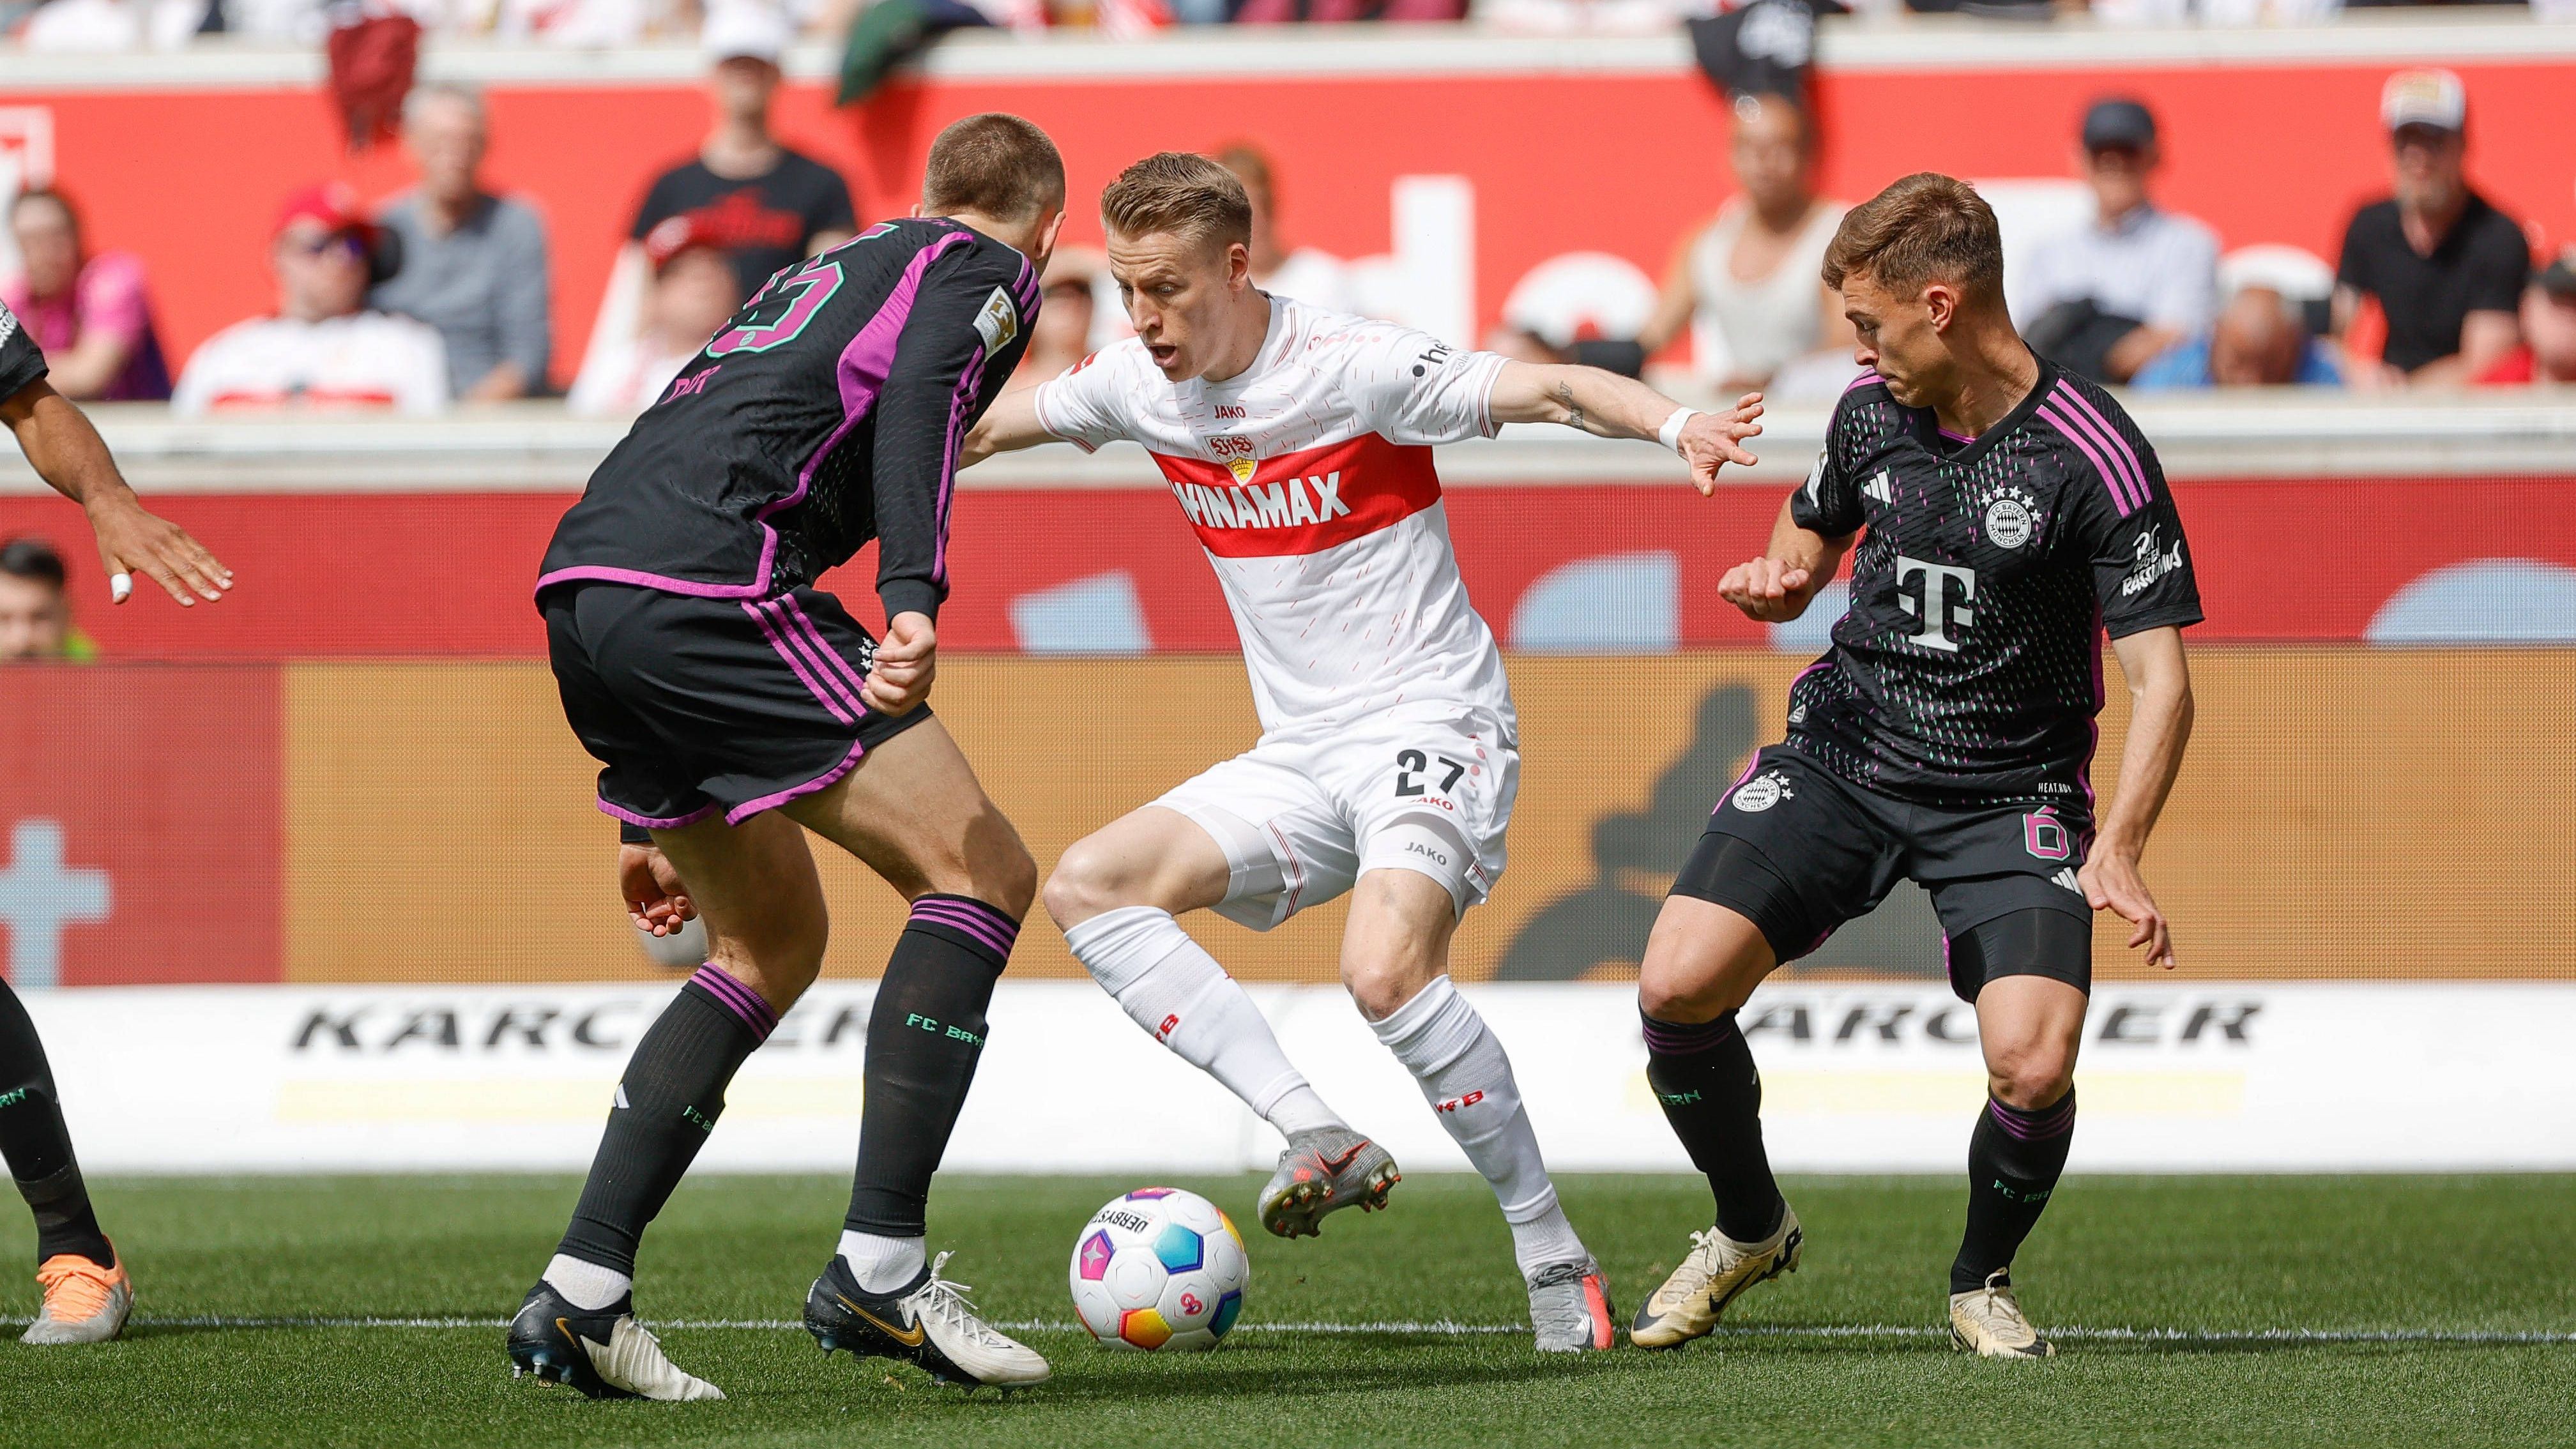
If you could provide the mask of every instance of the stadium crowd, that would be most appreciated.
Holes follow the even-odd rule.
[[[839,40],[861,11],[880,5],[928,15],[942,26],[994,27],[1026,32],[1065,28],[1131,35],[1169,27],[1238,24],[1461,21],[1522,33],[1646,34],[1732,7],[1728,0],[787,0],[795,28],[818,39]],[[321,0],[10,0],[0,4],[0,31],[34,51],[81,52],[181,48],[209,35],[311,45],[358,7]],[[406,15],[432,34],[587,48],[623,45],[693,35],[704,15],[703,0],[379,0],[370,10]],[[2088,13],[2100,23],[2123,26],[2284,24],[2325,22],[2345,10],[2454,0],[1818,0],[1815,9],[1873,14],[1968,12],[2044,20],[2060,13]],[[2576,0],[2471,0],[2552,15],[2576,12]]]

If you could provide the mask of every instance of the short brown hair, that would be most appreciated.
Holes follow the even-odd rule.
[[[1131,238],[1162,232],[1220,246],[1250,243],[1251,207],[1245,188],[1234,174],[1214,160],[1192,153],[1163,151],[1131,164],[1101,195],[1103,225],[1108,231]]]
[[[1953,282],[1972,294],[2001,297],[2003,258],[1997,219],[1991,207],[1968,184],[1943,174],[1922,171],[1902,178],[1845,215],[1826,253],[1821,276],[1827,286],[1840,291],[1847,276],[1864,272],[1879,286],[1898,293],[1914,291],[1933,281]]]
[[[1041,128],[1016,115],[995,112],[972,115],[950,124],[937,136],[929,152],[923,186],[923,208],[934,215],[971,211],[1005,222],[1024,222],[1063,204],[1066,194],[1065,172],[1057,149]]]

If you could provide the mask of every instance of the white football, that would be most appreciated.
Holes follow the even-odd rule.
[[[1072,1297],[1081,1322],[1099,1343],[1113,1349],[1203,1351],[1213,1348],[1238,1321],[1251,1268],[1243,1241],[1229,1218],[1204,1197],[1179,1189],[1149,1186],[1105,1204],[1084,1226],[1074,1247],[1069,1273]]]

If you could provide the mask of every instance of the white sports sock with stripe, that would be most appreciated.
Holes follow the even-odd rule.
[[[1344,1125],[1287,1059],[1268,1024],[1242,987],[1162,909],[1138,906],[1114,909],[1067,929],[1065,939],[1093,977],[1137,1023],[1176,1054],[1209,1073],[1284,1134]]]
[[[1587,1253],[1560,1206],[1503,1046],[1447,975],[1441,975],[1386,1019],[1371,1024],[1381,1042],[1411,1071],[1445,1128],[1493,1189],[1513,1235],[1516,1260],[1525,1276],[1547,1265],[1583,1259]]]

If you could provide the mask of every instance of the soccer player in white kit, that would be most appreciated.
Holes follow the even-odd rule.
[[[1526,364],[1457,349],[1401,326],[1322,312],[1250,284],[1248,199],[1233,175],[1198,155],[1162,153],[1131,165],[1101,198],[1111,267],[1138,333],[1043,386],[1001,398],[968,438],[968,460],[1061,438],[1088,449],[1125,437],[1149,449],[1210,555],[1242,639],[1263,734],[1256,745],[1075,844],[1057,866],[1043,897],[1078,958],[1141,1027],[1233,1091],[1289,1139],[1258,1213],[1274,1235],[1313,1235],[1322,1216],[1346,1206],[1381,1207],[1397,1175],[1387,1153],[1339,1119],[1288,1060],[1248,995],[1173,919],[1202,906],[1260,931],[1347,891],[1355,895],[1340,962],[1344,983],[1380,1039],[1415,1076],[1442,1123],[1493,1188],[1510,1225],[1541,1350],[1608,1349],[1616,1324],[1605,1279],[1560,1208],[1502,1046],[1444,972],[1457,921],[1500,877],[1518,774],[1516,715],[1494,636],[1469,603],[1452,552],[1430,446],[1490,435],[1505,421],[1553,422],[1677,447],[1704,491],[1757,428],[1758,396],[1721,415],[1684,409],[1639,383],[1596,369]]]

